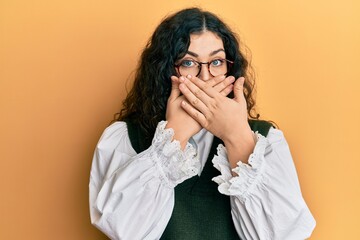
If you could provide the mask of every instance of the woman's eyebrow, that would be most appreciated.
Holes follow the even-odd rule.
[[[225,50],[221,48],[220,49],[213,51],[210,53],[210,56],[212,56],[218,53],[219,52],[223,51],[224,53],[225,51]]]
[[[210,53],[209,56],[212,56],[222,51],[225,52],[225,50],[221,48],[216,50],[215,50]],[[191,56],[198,57],[199,55],[193,52],[189,51],[187,51],[186,54],[193,55]]]
[[[193,56],[195,57],[198,57],[199,55],[193,52],[189,51],[188,51],[185,53]]]

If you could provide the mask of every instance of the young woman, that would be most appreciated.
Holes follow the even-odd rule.
[[[164,19],[157,28],[143,51],[136,74],[134,85],[124,102],[124,106],[117,120],[104,131],[95,151],[90,178],[90,210],[92,223],[112,239],[292,239],[304,239],[310,236],[316,224],[301,194],[296,172],[287,143],[282,133],[268,122],[260,120],[254,109],[255,103],[253,94],[254,82],[248,61],[240,50],[238,40],[228,27],[215,15],[196,8],[182,10]]]

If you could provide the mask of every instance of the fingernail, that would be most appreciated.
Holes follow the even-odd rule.
[[[230,76],[230,81],[231,83],[235,81],[235,78],[232,76]]]
[[[182,75],[180,78],[180,82],[184,82],[185,80],[185,79]]]
[[[186,105],[186,102],[184,101],[183,100],[181,104],[184,106]]]
[[[193,77],[191,75],[187,75],[187,78],[190,79]]]

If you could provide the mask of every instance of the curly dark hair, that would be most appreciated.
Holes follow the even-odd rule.
[[[247,104],[248,117],[254,119],[258,119],[259,117],[254,108],[255,104],[254,92],[255,78],[250,64],[241,51],[238,39],[235,33],[233,33],[227,25],[215,15],[209,12],[196,8],[188,8],[180,11],[165,18],[156,29],[143,51],[135,75],[135,79],[132,88],[123,102],[123,107],[119,113],[115,115],[115,121],[126,121],[130,119],[141,127],[147,137],[152,138],[158,122],[165,119],[167,101],[171,90],[171,82],[170,77],[176,74],[174,65],[176,61],[182,58],[186,53],[190,44],[190,34],[206,31],[210,31],[216,34],[222,39],[227,59],[234,62],[228,74],[237,78],[243,75],[246,80],[244,86],[244,93]],[[234,97],[232,92],[228,97]]]

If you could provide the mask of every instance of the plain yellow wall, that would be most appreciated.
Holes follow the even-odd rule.
[[[258,79],[258,108],[263,118],[275,120],[284,132],[292,151],[304,197],[317,221],[317,226],[311,239],[360,239],[360,230],[358,218],[360,214],[359,140],[360,136],[360,5],[358,1],[345,0],[293,1],[284,0],[264,1],[169,1],[163,0],[141,1],[82,1],[76,0],[50,1],[0,0],[0,235],[0,239],[107,239],[90,224],[88,209],[88,180],[93,151],[102,132],[119,109],[126,92],[125,83],[131,77],[141,50],[149,36],[162,18],[168,13],[187,7],[196,5],[219,14],[241,37],[251,50]]]

